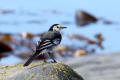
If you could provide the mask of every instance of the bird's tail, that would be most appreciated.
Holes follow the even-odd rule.
[[[29,65],[33,60],[35,58],[39,55],[40,52],[38,51],[32,55],[27,61],[24,65],[24,67]]]

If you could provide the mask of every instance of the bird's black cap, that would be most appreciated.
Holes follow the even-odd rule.
[[[53,27],[58,25],[60,24],[54,24],[50,27],[49,31],[53,31]]]
[[[53,27],[60,25],[61,24],[53,24],[48,31],[53,31]],[[68,27],[64,27],[60,26],[61,29],[67,28]]]

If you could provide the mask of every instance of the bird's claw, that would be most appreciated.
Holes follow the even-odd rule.
[[[55,61],[51,61],[51,63],[57,63],[57,61],[53,60]]]

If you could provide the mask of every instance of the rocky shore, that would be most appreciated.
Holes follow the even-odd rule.
[[[24,67],[23,68],[23,64],[18,64],[11,66],[1,66],[0,71],[0,80],[14,80],[12,79],[19,80],[55,80],[61,80],[62,77],[62,80],[95,80],[120,80],[120,52],[115,52],[117,53],[99,54],[95,54],[91,55],[83,56],[77,58],[73,58],[69,60],[65,61],[62,62],[64,63],[57,62],[59,63],[45,63],[41,61],[37,62],[33,62],[30,66]]]

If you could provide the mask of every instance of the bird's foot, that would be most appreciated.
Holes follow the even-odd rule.
[[[58,63],[56,62],[58,61],[55,60],[51,61],[51,63]]]
[[[46,59],[45,61],[44,59],[44,63],[47,63]]]

